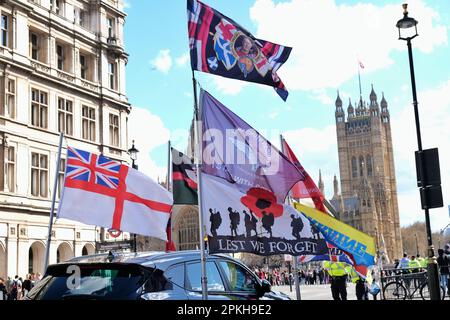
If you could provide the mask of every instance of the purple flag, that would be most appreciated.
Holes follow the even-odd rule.
[[[283,204],[288,192],[296,182],[304,180],[304,176],[291,161],[253,128],[204,90],[201,90],[201,114],[203,138],[203,159],[202,172],[226,179],[230,182],[235,184],[240,191],[259,199],[256,207],[262,210],[273,202]]]

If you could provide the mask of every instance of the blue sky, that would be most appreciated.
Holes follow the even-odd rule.
[[[398,34],[395,24],[402,16],[401,1],[288,0],[280,1],[272,0],[204,0],[207,4],[238,22],[259,38],[293,47],[292,55],[278,72],[290,92],[287,102],[283,102],[270,87],[237,81],[197,72],[196,77],[204,88],[257,129],[265,133],[277,145],[278,133],[283,133],[310,175],[316,180],[320,168],[324,179],[326,196],[331,198],[333,174],[339,175],[334,115],[336,94],[338,89],[346,109],[350,97],[354,105],[359,96],[357,60],[361,61],[365,67],[361,72],[363,98],[368,101],[372,83],[380,101],[383,92],[389,106],[392,127],[400,211],[402,225],[424,220],[418,190],[415,186],[414,150],[418,149],[413,114],[408,60],[405,42],[397,40]],[[127,67],[127,94],[133,107],[130,119],[130,137],[141,151],[139,158],[140,167],[154,178],[164,178],[167,159],[166,141],[170,138],[181,151],[186,147],[193,103],[187,32],[186,0],[160,1],[126,0],[125,46],[130,57]],[[450,52],[449,48],[450,26],[450,1],[411,0],[408,8],[411,16],[418,20],[419,37],[413,40],[414,56],[423,144],[424,148],[439,147],[442,182],[445,208],[432,210],[432,229],[439,230],[449,222],[450,186],[450,125]]]

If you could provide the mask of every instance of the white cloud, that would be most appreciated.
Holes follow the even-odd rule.
[[[418,94],[422,144],[424,149],[435,148],[439,149],[440,170],[444,204],[444,208],[430,209],[431,225],[433,230],[438,230],[448,224],[450,220],[447,206],[450,204],[450,153],[449,149],[450,133],[450,79],[436,88],[420,92]],[[397,180],[399,192],[399,207],[402,225],[411,223],[415,220],[424,220],[424,212],[421,208],[419,190],[416,186],[416,174],[414,153],[418,148],[413,106],[408,103],[392,120],[392,127]]]
[[[277,110],[270,112],[268,115],[268,116],[270,119],[274,119],[278,117],[279,115],[279,111],[275,111]]]
[[[327,88],[336,88],[357,74],[357,60],[361,60],[365,66],[364,72],[370,72],[387,67],[392,64],[391,53],[395,50],[407,50],[404,41],[398,41],[398,32],[395,24],[402,16],[402,9],[400,5],[392,5],[378,6],[371,4],[337,5],[334,0],[293,0],[276,4],[271,0],[257,0],[250,10],[250,17],[257,25],[257,37],[293,47],[292,55],[279,72],[288,89],[306,90]],[[434,48],[447,42],[447,28],[439,24],[439,13],[427,6],[423,0],[410,0],[409,5],[409,10],[414,17],[420,21],[420,36],[415,41],[414,45],[416,49],[429,54]]]
[[[324,105],[329,106],[334,104],[334,100],[329,96],[327,95],[326,90],[322,89],[316,89],[318,90],[313,90],[313,95],[310,97],[320,102]]]
[[[237,95],[247,84],[243,81],[221,77],[216,75],[213,79],[216,89],[220,92],[224,94],[231,95]]]
[[[169,140],[170,134],[169,130],[164,125],[161,119],[146,109],[137,107],[133,107],[128,120],[129,140],[129,144],[128,148],[131,147],[132,140],[135,140],[135,145],[139,152],[137,164],[139,165],[139,170],[145,173],[156,181],[159,178],[164,181],[167,173],[167,168],[158,166],[156,164],[151,158],[150,154],[155,148],[165,144]]]
[[[182,67],[186,65],[190,58],[190,54],[187,52],[175,59],[177,66]]]
[[[334,174],[339,175],[339,169],[337,151],[336,127],[333,125],[322,128],[306,128],[284,132],[283,135],[302,165],[314,180],[317,184],[319,172],[320,168],[322,172],[322,176],[325,186],[325,193],[328,199],[333,195],[332,183]]]
[[[170,70],[172,66],[172,59],[170,55],[170,50],[168,49],[163,49],[165,50],[160,50],[158,54],[151,62],[152,65],[159,71],[167,74]]]

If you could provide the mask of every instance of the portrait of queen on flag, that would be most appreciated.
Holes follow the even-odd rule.
[[[67,161],[63,192],[58,210],[57,217],[78,221],[90,225],[155,237],[167,241],[166,229],[173,202],[172,194],[156,182],[142,173],[128,166],[104,156],[73,148],[68,147],[67,156]]]

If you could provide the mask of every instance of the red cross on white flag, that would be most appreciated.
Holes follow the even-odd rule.
[[[58,211],[58,218],[66,218],[84,223],[143,235],[152,236],[167,241],[166,229],[173,202],[172,194],[156,182],[140,172],[109,158],[69,147],[68,151],[66,172],[63,193]]]

